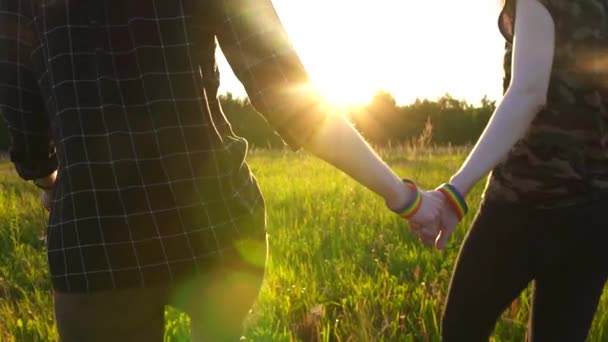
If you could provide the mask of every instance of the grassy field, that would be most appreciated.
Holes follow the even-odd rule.
[[[258,302],[248,322],[246,332],[249,340],[260,341],[439,341],[440,318],[444,299],[458,248],[473,217],[468,215],[455,234],[446,251],[439,252],[422,246],[409,235],[405,223],[389,213],[380,199],[335,170],[307,155],[282,152],[254,151],[249,159],[267,200],[271,249],[271,258],[267,280]],[[0,341],[54,341],[56,337],[53,320],[50,288],[43,245],[39,238],[45,224],[46,214],[39,206],[36,188],[18,180],[9,164],[0,164]],[[447,149],[418,150],[410,149],[392,149],[381,154],[400,175],[418,180],[423,187],[433,187],[446,180],[463,159],[465,152]],[[495,331],[494,341],[523,341],[529,308],[528,292],[505,312]],[[168,307],[166,341],[187,341],[188,318]],[[590,341],[608,341],[608,295],[604,295],[590,335]],[[480,183],[469,197],[472,212],[477,209],[482,188]]]

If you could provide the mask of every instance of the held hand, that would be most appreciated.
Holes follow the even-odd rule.
[[[422,199],[421,205],[419,209],[409,220],[418,224],[425,225],[438,224],[439,220],[440,212],[443,206],[443,201],[442,197],[438,196],[432,191],[428,191],[420,190]]]
[[[435,245],[437,249],[441,250],[445,248],[449,239],[456,228],[459,222],[458,217],[452,208],[448,204],[446,200],[441,211],[440,217],[439,234],[435,241]]]
[[[427,192],[426,195],[435,199],[441,203],[438,224],[425,224],[414,221],[410,221],[410,226],[412,230],[421,240],[424,244],[435,247],[440,250],[445,248],[449,239],[460,221],[458,216],[444,195],[440,191],[434,190],[436,191]]]
[[[452,181],[455,183],[445,183],[439,186],[434,192],[438,196],[442,194],[444,206],[441,215],[440,235],[436,241],[436,247],[439,249],[443,249],[447,244],[449,238],[452,234],[458,224],[467,213],[469,209],[465,198],[466,192],[463,192],[463,189],[468,189],[468,187],[463,187],[462,184]]]
[[[434,246],[439,234],[439,227],[442,208],[444,204],[443,193],[435,191],[424,191],[418,188],[414,182],[403,178],[403,182],[398,185],[402,188],[397,192],[402,198],[387,198],[386,203],[388,208],[402,217],[408,220],[410,228],[415,235],[419,237],[424,244]]]
[[[418,236],[425,245],[433,246],[440,231],[440,219],[443,207],[443,199],[441,193],[437,194],[433,191],[421,191],[422,203],[418,212],[409,219],[410,228],[414,234]]]
[[[438,187],[435,191],[431,192],[431,195],[437,198],[441,198],[443,205],[440,215],[440,220],[439,231],[435,241],[435,245],[437,249],[443,249],[445,248],[450,237],[459,223],[469,210],[464,196],[461,191],[454,184],[444,183]]]

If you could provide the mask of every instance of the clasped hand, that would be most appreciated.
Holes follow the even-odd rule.
[[[444,249],[449,239],[459,222],[458,217],[443,194],[439,190],[427,191],[421,191],[422,201],[419,211],[408,220],[410,229],[425,245],[434,246],[438,249]]]

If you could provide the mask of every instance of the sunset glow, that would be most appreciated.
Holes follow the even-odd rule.
[[[402,104],[410,103],[417,98],[435,99],[447,93],[475,104],[486,94],[492,99],[500,98],[502,79],[502,57],[504,42],[497,29],[498,1],[488,0],[449,1],[445,0],[406,1],[384,0],[310,0],[304,1],[274,0],[275,6],[294,44],[313,80],[328,98],[338,103],[366,103],[380,88],[388,91]],[[245,97],[244,92],[222,57],[220,63],[223,73],[221,90]]]

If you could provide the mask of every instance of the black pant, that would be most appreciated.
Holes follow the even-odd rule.
[[[500,315],[534,279],[534,295],[530,320],[529,339],[534,342],[559,341],[577,342],[585,340],[608,276],[608,199],[599,199],[590,204],[558,209],[534,209],[515,204],[484,202],[462,247],[451,282],[443,319],[442,333],[444,342],[471,342],[488,340]]]

